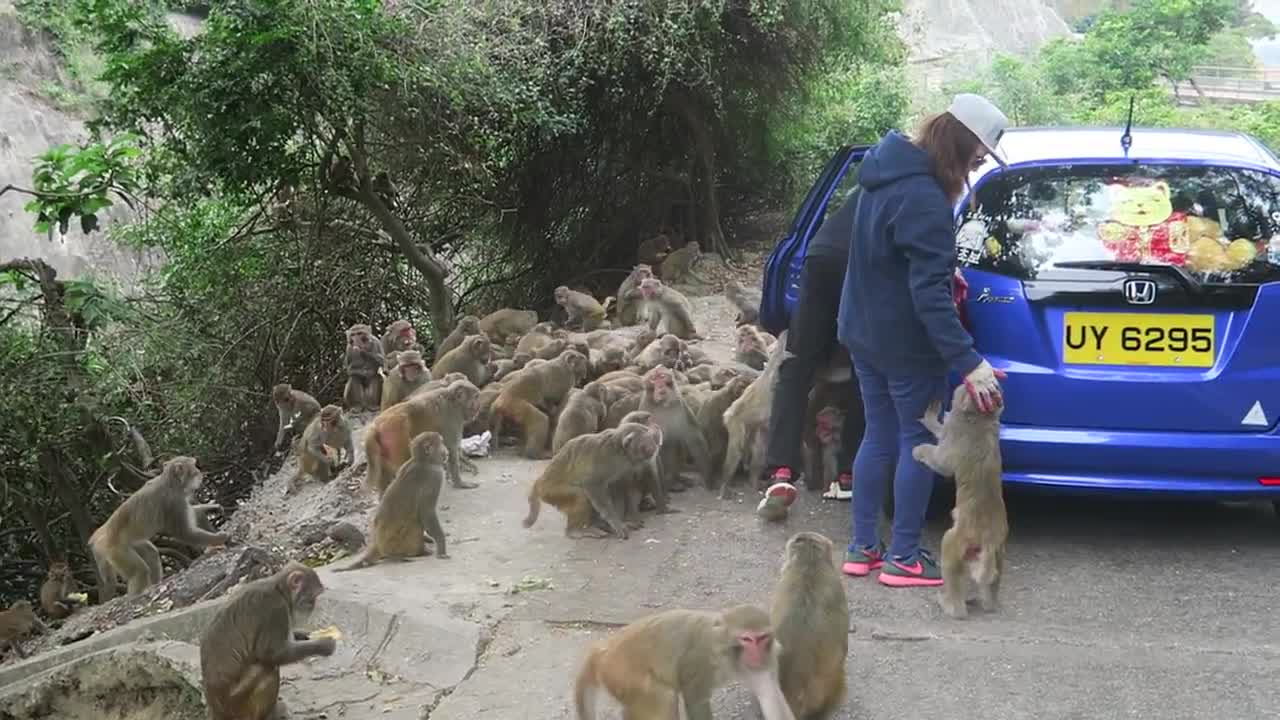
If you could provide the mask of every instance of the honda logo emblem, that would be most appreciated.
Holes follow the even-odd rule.
[[[1140,305],[1148,305],[1154,303],[1156,296],[1156,284],[1154,281],[1142,279],[1131,279],[1125,281],[1123,288],[1126,301],[1131,304]]]

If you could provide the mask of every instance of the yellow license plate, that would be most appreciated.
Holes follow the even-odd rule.
[[[1067,312],[1064,316],[1063,362],[1067,364],[1156,366],[1167,367],[1212,367],[1215,357],[1215,317],[1207,314],[1158,314]]]

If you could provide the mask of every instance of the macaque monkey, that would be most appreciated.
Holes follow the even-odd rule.
[[[714,468],[720,467],[723,463],[728,441],[728,432],[724,423],[724,413],[746,390],[752,381],[744,377],[735,377],[718,390],[713,390],[712,394],[702,406],[696,416],[697,424],[707,444],[710,465]]]
[[[463,428],[477,416],[479,390],[470,380],[456,380],[447,387],[416,394],[378,415],[367,429],[364,442],[368,465],[366,485],[374,493],[381,496],[393,480],[396,472],[411,456],[410,445],[412,438],[427,432],[440,433],[447,451],[447,470],[451,486],[461,489],[475,489],[479,484],[463,481],[461,475],[461,443]]]
[[[551,360],[562,354],[568,347],[568,341],[562,338],[555,338],[539,348],[533,354],[536,359],[545,360]]]
[[[616,427],[621,423],[623,418],[630,413],[638,412],[644,396],[643,385],[639,391],[632,392],[628,390],[625,394],[615,398],[608,408],[603,427],[608,428]]]
[[[166,461],[160,474],[148,481],[120,504],[108,519],[94,531],[88,540],[100,577],[99,602],[105,603],[115,597],[117,575],[123,576],[127,584],[127,594],[131,596],[160,581],[163,575],[159,551],[151,541],[152,536],[162,533],[188,545],[199,547],[226,544],[229,535],[207,531],[198,527],[195,518],[196,508],[189,503],[193,495],[202,485],[203,474],[193,457],[179,456]]]
[[[729,498],[732,481],[749,447],[752,451],[750,475],[758,485],[763,476],[764,464],[764,442],[772,407],[774,388],[779,365],[787,354],[785,341],[788,331],[784,330],[772,348],[769,360],[764,370],[725,412],[723,418],[728,437],[721,473],[720,499]]]
[[[736,336],[734,360],[756,370],[763,370],[764,366],[767,361],[769,348],[760,333],[751,325],[744,324],[739,326],[736,331]]]
[[[57,560],[50,563],[47,576],[40,589],[40,600],[41,606],[45,613],[53,619],[58,620],[68,617],[81,602],[69,596],[77,592],[78,587],[67,560]]]
[[[494,342],[500,344],[506,344],[512,339],[528,333],[538,322],[536,311],[504,308],[487,315],[479,320],[479,330]]]
[[[624,348],[611,346],[600,350],[591,350],[590,356],[592,375],[598,377],[607,373],[623,369],[627,365]]]
[[[351,161],[344,155],[338,155],[330,165],[328,181],[331,187],[349,193],[354,193],[358,185],[355,173],[351,166]]]
[[[696,365],[688,369],[685,374],[689,384],[697,385],[710,384],[712,374],[716,369],[715,365],[708,363]]]
[[[634,357],[631,362],[643,372],[658,366],[664,366],[673,370],[679,367],[682,354],[685,350],[686,344],[673,334],[666,334],[651,343]]]
[[[272,388],[272,400],[278,412],[278,430],[274,445],[277,450],[283,450],[288,437],[296,434],[308,424],[320,411],[321,406],[315,398],[309,394],[292,388],[288,383],[279,383]]]
[[[596,299],[589,294],[572,290],[566,286],[560,286],[554,289],[554,301],[564,309],[567,315],[566,326],[575,327],[579,326],[583,332],[589,332],[600,328],[605,322],[605,310]]]
[[[658,267],[658,275],[664,283],[670,285],[684,281],[691,278],[705,284],[705,280],[694,273],[693,268],[702,257],[698,241],[690,240],[682,247],[670,253]]]
[[[739,311],[735,321],[735,325],[754,324],[758,321],[758,315],[761,298],[753,293],[749,293],[737,280],[731,280],[725,284],[723,292],[727,300]]]
[[[381,371],[384,366],[383,350],[380,340],[373,336],[371,328],[363,323],[351,326],[346,332],[347,344],[345,363],[348,379],[344,391],[344,402],[348,409],[358,411],[362,409],[377,410],[381,395]]]
[[[701,386],[680,382],[680,388],[681,396],[694,418],[697,418],[703,405],[710,395],[710,389],[705,386]]]
[[[773,594],[770,619],[781,648],[778,657],[780,686],[793,714],[800,719],[826,720],[836,712],[844,701],[846,689],[845,675],[850,617],[842,576],[836,568],[833,542],[824,535],[808,531],[795,534],[786,543],[781,576]]]
[[[775,641],[769,615],[757,607],[744,605],[718,612],[672,609],[637,620],[588,650],[575,684],[575,704],[579,720],[595,720],[598,696],[601,688],[624,706],[624,717],[637,720],[675,720],[682,699],[687,720],[712,720],[711,696],[716,689],[736,681],[751,691],[759,705],[764,720],[796,720],[782,694],[778,674],[779,643]]]
[[[408,397],[416,390],[432,381],[432,374],[426,367],[420,352],[415,350],[404,350],[397,354],[395,368],[384,377],[380,410],[385,410]]]
[[[460,345],[467,336],[482,334],[479,319],[473,315],[463,315],[457,322],[451,333],[442,341],[437,349],[437,357],[442,357]]]
[[[470,382],[478,388],[483,386],[488,380],[488,368],[491,346],[489,339],[484,335],[473,335],[464,339],[460,345],[438,359],[431,372],[433,377],[442,377],[451,372],[463,372]]]
[[[815,414],[812,433],[806,433],[804,454],[806,485],[809,489],[825,489],[835,482],[842,469],[839,465],[839,454],[841,447],[841,436],[845,419],[844,412],[837,407],[825,406]]]
[[[376,174],[372,180],[372,190],[389,210],[396,210],[399,192],[398,189],[390,178],[386,171],[381,171]]]
[[[424,432],[414,437],[410,444],[411,458],[398,469],[394,478],[381,497],[371,525],[369,546],[351,565],[334,570],[340,572],[371,566],[383,558],[399,560],[432,554],[424,539],[424,532],[430,535],[436,548],[436,557],[448,559],[445,535],[437,515],[437,503],[444,480],[448,454],[443,437],[437,432]]]
[[[706,484],[709,488],[714,479],[708,447],[697,425],[696,419],[683,400],[674,372],[660,365],[644,375],[646,386],[638,409],[650,413],[663,432],[663,444],[659,461],[664,488],[677,491],[685,489],[684,481],[680,474],[680,452],[683,451],[696,462]]]
[[[334,637],[309,638],[307,633],[294,629],[306,621],[315,608],[317,597],[326,590],[315,571],[294,560],[274,575],[244,584],[215,614],[200,640],[200,659],[203,689],[211,720],[271,720],[276,719],[281,666],[296,663],[313,656],[331,656],[337,647]]]
[[[662,233],[642,241],[637,248],[637,263],[652,266],[660,264],[671,253],[671,242],[667,235]]]
[[[384,354],[396,353],[411,350],[422,352],[424,347],[417,341],[416,331],[409,321],[401,319],[393,322],[389,325],[381,341]]]
[[[760,374],[753,369],[742,366],[737,367],[731,366],[722,366],[715,369],[711,376],[711,384],[714,390],[722,387],[736,377],[746,377],[750,380],[754,380]]]
[[[620,285],[615,297],[616,317],[618,327],[624,327],[636,324],[639,320],[638,313],[640,306],[639,283],[646,278],[653,277],[651,264],[637,264]]]
[[[647,278],[640,283],[641,294],[644,300],[650,329],[659,332],[674,334],[681,339],[686,340],[698,338],[692,318],[692,310],[688,300],[683,295],[656,278]]]
[[[531,353],[515,352],[509,360],[499,360],[495,362],[496,367],[493,371],[492,376],[492,382],[501,382],[512,373],[525,367],[532,357]]]
[[[596,381],[615,389],[625,390],[627,394],[643,392],[644,387],[644,382],[641,376],[630,370],[618,370],[603,375],[596,379]]]
[[[286,494],[294,494],[308,476],[314,476],[326,484],[336,475],[344,464],[349,465],[354,459],[352,432],[349,421],[339,406],[331,404],[324,407],[303,432],[298,455],[298,469],[287,485]],[[340,457],[332,461],[326,450],[326,446],[345,453],[345,464]]]
[[[985,611],[997,610],[999,587],[1004,575],[1008,529],[1006,509],[1002,493],[1002,457],[999,444],[1001,405],[990,413],[984,413],[977,407],[964,384],[959,384],[953,393],[951,409],[940,422],[941,405],[935,400],[920,421],[938,440],[938,444],[919,444],[912,449],[913,457],[942,476],[955,478],[956,502],[952,512],[953,526],[944,533],[941,543],[940,564],[944,582],[940,602],[943,611],[952,618],[962,619],[967,616],[968,582],[970,578],[977,585],[979,606]]]
[[[538,460],[546,457],[550,431],[550,418],[547,409],[562,407],[570,390],[589,373],[588,361],[582,354],[572,350],[566,350],[556,359],[537,366],[527,366],[504,382],[502,390],[495,400],[491,412],[494,436],[500,436],[504,422],[508,421],[519,426],[525,441],[525,455]]]
[[[638,511],[652,509],[661,514],[676,513],[680,511],[670,507],[666,491],[662,484],[657,454],[652,459],[632,469],[631,473],[615,486],[615,503],[629,528],[635,529],[644,525],[638,518]],[[661,429],[650,413],[636,410],[623,416],[617,426],[628,423],[634,423],[649,426],[661,435]],[[646,495],[652,498],[652,504],[646,507],[644,502]]]
[[[632,339],[626,348],[626,357],[628,363],[634,362],[635,357],[642,352],[656,340],[658,339],[658,334],[653,330],[645,325]]]
[[[552,453],[557,452],[569,440],[578,436],[599,431],[606,415],[609,398],[606,385],[596,382],[590,382],[581,389],[571,389],[557,420],[552,442]]]
[[[551,322],[543,322],[535,325],[528,331],[520,336],[515,347],[515,352],[527,353],[532,356],[537,356],[538,351],[551,342],[557,337],[556,329]]]
[[[542,501],[552,505],[566,515],[565,536],[591,535],[597,538],[605,535],[591,533],[595,528],[594,517],[598,515],[619,539],[628,539],[628,530],[614,503],[613,486],[627,477],[638,464],[646,463],[656,456],[662,443],[662,433],[652,426],[633,424],[623,424],[617,428],[575,437],[564,444],[535,481],[528,494],[529,512],[522,525],[529,529],[537,521]]]
[[[0,612],[0,647],[7,647],[21,658],[26,658],[19,641],[34,629],[38,629],[42,633],[48,632],[48,628],[35,614],[29,601],[25,600],[18,600],[12,604],[8,610]]]

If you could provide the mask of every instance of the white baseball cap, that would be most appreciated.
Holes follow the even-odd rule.
[[[1007,161],[997,152],[997,147],[1009,123],[1007,117],[990,101],[978,94],[962,93],[954,97],[948,111],[978,138],[993,158],[1003,167],[1007,167]]]

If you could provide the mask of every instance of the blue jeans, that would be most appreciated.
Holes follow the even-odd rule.
[[[853,464],[854,485],[852,502],[853,538],[852,550],[876,545],[879,541],[878,525],[890,479],[893,478],[894,514],[889,558],[911,558],[917,552],[928,506],[935,481],[935,473],[912,457],[912,448],[921,443],[935,443],[936,439],[919,422],[931,401],[945,398],[947,383],[945,375],[931,376],[890,375],[854,358],[853,363],[861,391],[865,412],[865,432]]]

